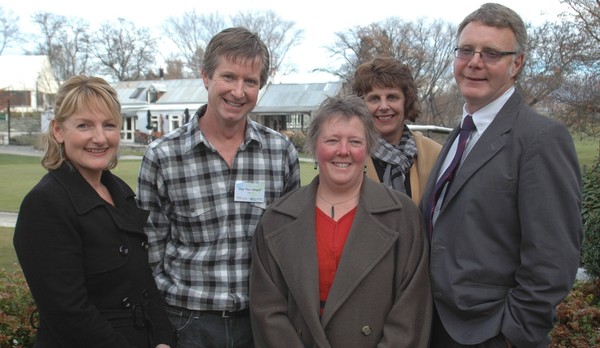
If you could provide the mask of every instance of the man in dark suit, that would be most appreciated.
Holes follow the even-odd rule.
[[[527,43],[526,28],[521,18],[514,11],[499,4],[485,4],[465,18],[459,26],[454,70],[455,80],[465,100],[462,128],[467,128],[468,120],[472,118],[475,129],[467,132],[468,141],[457,170],[450,175],[450,181],[442,185],[435,185],[454,158],[458,144],[459,126],[452,132],[441,152],[429,178],[421,205],[431,239],[430,275],[436,312],[432,332],[432,347],[547,347],[556,307],[570,291],[577,272],[582,232],[580,209],[581,199],[581,178],[578,160],[571,136],[564,126],[531,110],[513,84],[524,66]]]

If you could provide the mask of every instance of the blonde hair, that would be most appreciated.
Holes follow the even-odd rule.
[[[58,169],[66,159],[63,155],[63,150],[62,145],[55,138],[53,132],[53,126],[56,124],[61,124],[75,113],[82,111],[97,111],[111,115],[118,125],[120,130],[123,122],[121,114],[121,108],[117,93],[115,89],[103,79],[98,77],[90,77],[83,75],[70,76],[60,87],[57,94],[54,110],[54,115],[47,132],[43,135],[42,140],[45,146],[46,150],[41,162],[42,166],[49,170]],[[107,170],[115,168],[118,161],[116,157],[107,165]]]

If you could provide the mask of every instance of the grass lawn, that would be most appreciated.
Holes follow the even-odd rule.
[[[40,179],[46,172],[40,163],[40,158],[36,157],[0,154],[0,211],[9,211],[14,212],[18,211],[21,201],[24,196]]]
[[[8,271],[21,270],[17,263],[17,258],[13,246],[12,242],[14,229],[6,227],[0,227],[0,269],[4,269]]]
[[[23,197],[40,179],[47,172],[40,166],[40,159],[36,157],[2,154],[0,154],[0,187],[0,211],[4,211],[17,212]],[[600,141],[596,138],[587,137],[581,138],[575,136],[575,143],[579,159],[583,168],[590,168],[594,161],[598,158]],[[120,160],[116,169],[112,172],[124,180],[135,190],[137,186],[137,177],[140,165],[140,160]],[[311,162],[301,162],[301,181],[303,185],[308,184],[317,173]]]
[[[24,195],[39,181],[46,171],[40,164],[40,158],[28,156],[24,156],[0,154],[0,182],[5,183],[11,183],[0,185],[0,211],[6,211],[17,212]],[[0,227],[0,269],[13,270],[19,268],[13,247],[12,240],[14,228]],[[121,160],[113,172],[124,180],[134,189],[137,187],[137,177],[141,160]],[[317,173],[312,163],[301,162],[301,179],[303,184],[308,184]]]
[[[17,212],[24,195],[39,181],[46,171],[40,164],[40,159],[37,157],[0,154],[0,184],[0,205],[0,211]],[[113,171],[114,174],[120,177],[124,180],[135,190],[137,186],[137,178],[141,160],[120,160],[118,165]],[[312,163],[301,162],[301,180],[302,184],[308,184],[317,173]]]
[[[586,137],[582,139],[575,139],[575,144],[580,163],[582,166],[582,168],[590,168],[594,162],[598,157],[600,153],[600,139],[598,138]]]

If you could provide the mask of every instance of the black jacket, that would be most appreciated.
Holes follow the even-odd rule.
[[[115,206],[110,205],[100,197],[75,169],[65,163],[58,169],[49,172],[24,198],[19,212],[13,241],[18,258],[39,311],[40,322],[35,347],[153,347],[159,343],[167,343],[174,347],[176,334],[164,311],[163,302],[152,276],[147,257],[147,237],[142,229],[149,213],[136,207],[133,191],[120,179],[107,171],[102,174],[102,181],[111,193]]]

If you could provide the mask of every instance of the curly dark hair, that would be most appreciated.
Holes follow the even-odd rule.
[[[413,122],[419,117],[421,110],[417,95],[417,87],[411,72],[407,65],[397,59],[390,57],[376,57],[370,61],[362,64],[356,70],[352,87],[354,93],[361,97],[372,91],[373,87],[386,88],[397,88],[401,89],[405,97],[405,102],[404,109],[405,113],[404,118]]]

